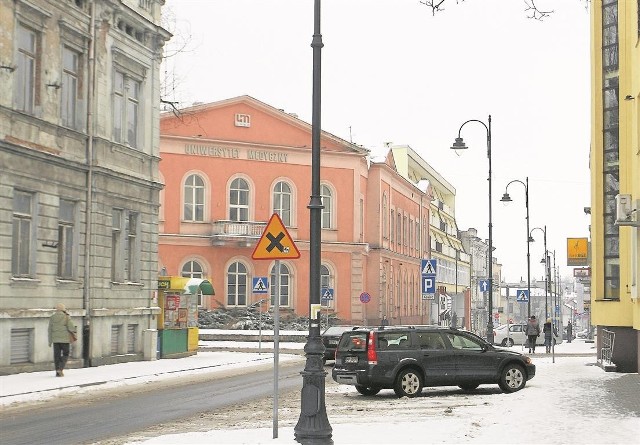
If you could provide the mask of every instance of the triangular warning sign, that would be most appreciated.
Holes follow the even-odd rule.
[[[328,299],[331,297],[331,291],[329,289],[325,289],[325,291],[323,295],[323,298]]]
[[[422,270],[422,274],[425,275],[434,275],[436,274],[434,266],[431,261],[427,260],[424,269]]]
[[[295,259],[300,257],[300,253],[278,214],[274,213],[271,217],[256,246],[252,255],[252,259],[265,259],[269,260],[280,259]]]

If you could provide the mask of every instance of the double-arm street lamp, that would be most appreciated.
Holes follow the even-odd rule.
[[[532,229],[529,234],[529,242],[534,242],[535,240],[533,239],[532,234],[535,230],[539,230],[543,232],[544,236],[544,259],[540,262],[545,264],[545,322],[548,317],[548,295],[549,277],[549,273],[548,269],[550,261],[549,260],[547,246],[547,237],[546,224],[544,228],[536,227]]]
[[[482,124],[486,130],[487,136],[488,178],[488,243],[488,292],[488,309],[487,336],[487,341],[492,344],[494,339],[493,330],[493,279],[492,270],[493,256],[492,233],[492,180],[491,135],[491,115],[488,115],[488,125],[479,120],[469,120],[463,123],[459,129],[458,136],[450,149],[459,150],[468,149],[461,136],[462,127],[471,122],[476,122]]]
[[[523,185],[525,189],[526,222],[526,232],[527,254],[527,288],[528,292],[527,311],[527,319],[529,319],[531,315],[531,311],[530,270],[531,269],[530,262],[530,230],[529,226],[530,222],[529,215],[529,205],[528,182],[528,177],[526,177],[525,182],[516,179],[511,181],[506,185],[504,194],[500,202],[511,202],[512,200],[508,192],[508,187],[513,183],[519,183]]]

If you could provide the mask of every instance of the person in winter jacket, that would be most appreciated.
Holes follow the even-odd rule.
[[[552,321],[549,317],[545,323],[543,327],[544,338],[544,342],[546,351],[546,353],[550,353],[551,351],[553,335]]]
[[[66,365],[68,359],[70,347],[71,335],[76,333],[76,327],[66,310],[64,304],[58,303],[54,314],[49,318],[48,335],[48,340],[49,346],[53,345],[54,361],[57,377],[64,377],[63,371]]]
[[[533,314],[529,320],[525,329],[525,333],[527,337],[529,353],[535,353],[536,342],[537,338],[540,334],[540,328],[535,316]]]

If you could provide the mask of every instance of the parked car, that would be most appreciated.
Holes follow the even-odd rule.
[[[425,386],[458,386],[468,392],[483,384],[498,384],[504,392],[513,392],[522,389],[527,381],[535,376],[535,366],[529,357],[519,353],[496,348],[475,334],[451,328],[432,326],[394,326],[390,327],[364,327],[351,330],[343,333],[337,347],[332,377],[337,383],[353,385],[358,392],[364,395],[375,395],[382,389],[393,389],[398,397],[417,397]]]
[[[324,361],[329,360],[334,360],[336,347],[338,343],[343,332],[357,328],[356,326],[331,326],[324,331],[321,335],[321,338],[325,348],[323,359]]]
[[[494,328],[494,344],[507,347],[507,346],[522,345],[526,344],[527,337],[525,334],[526,324],[522,323],[515,323],[517,324],[501,325]],[[536,341],[536,345],[544,345],[544,334],[542,331],[542,324],[541,327],[541,332]],[[560,344],[563,340],[557,332],[554,336],[554,344]]]

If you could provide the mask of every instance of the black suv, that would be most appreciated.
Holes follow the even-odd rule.
[[[334,360],[336,347],[340,339],[342,334],[346,331],[352,330],[358,328],[355,326],[331,326],[324,331],[321,335],[321,337],[325,350],[323,358],[323,361],[330,360]]]
[[[535,376],[535,368],[530,358],[520,353],[498,349],[473,333],[456,329],[433,326],[389,326],[361,328],[343,333],[337,348],[332,377],[337,383],[355,385],[357,391],[364,395],[375,395],[382,389],[393,389],[398,397],[415,397],[420,394],[423,386],[457,386],[470,392],[481,384],[498,384],[504,392],[514,392],[523,388],[527,380]]]

